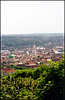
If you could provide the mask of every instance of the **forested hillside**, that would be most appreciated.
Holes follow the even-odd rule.
[[[12,74],[1,78],[1,85],[0,90],[1,100],[63,100],[63,94],[64,78],[64,59],[63,59],[59,62],[54,62],[50,61],[49,63],[49,67],[48,65],[41,65],[41,66],[37,68],[29,69],[18,70],[14,73]]]

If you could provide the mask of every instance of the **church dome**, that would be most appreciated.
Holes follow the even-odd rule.
[[[7,57],[10,58],[12,58],[16,55],[12,54],[11,54]]]

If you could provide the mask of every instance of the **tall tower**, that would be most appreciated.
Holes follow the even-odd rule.
[[[32,51],[33,55],[37,56],[36,55],[36,46],[34,41],[33,50]]]

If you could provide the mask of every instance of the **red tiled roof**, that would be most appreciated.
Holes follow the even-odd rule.
[[[15,70],[11,68],[3,68],[1,69],[3,72],[7,72],[10,73],[15,72]]]

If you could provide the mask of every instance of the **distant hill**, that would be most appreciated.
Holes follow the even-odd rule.
[[[7,48],[14,48],[12,47],[21,49],[25,47],[30,47],[34,45],[35,43],[36,46],[40,46],[49,47],[51,48],[57,45],[63,45],[64,38],[63,40],[64,36],[63,33],[43,33],[45,34],[39,33],[35,33],[37,34],[23,34],[13,35],[15,34],[11,35],[2,35],[2,49]]]

